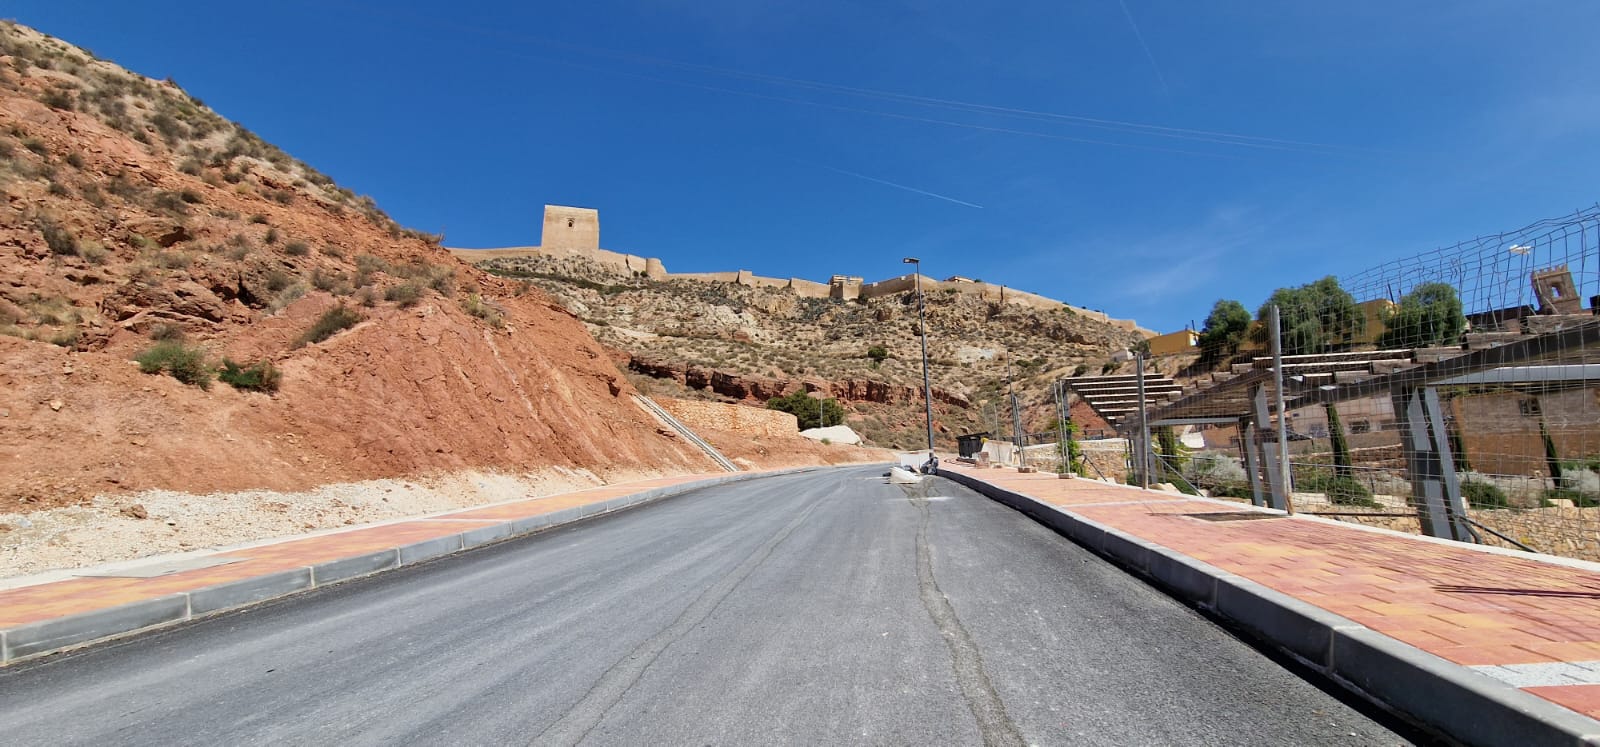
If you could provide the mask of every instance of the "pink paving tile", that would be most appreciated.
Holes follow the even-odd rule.
[[[1547,563],[1533,557],[1508,556],[1294,517],[1252,521],[1209,522],[1182,515],[1236,509],[1202,501],[1178,499],[1156,504],[1062,505],[1068,511],[1209,563],[1227,571],[1324,608],[1423,649],[1466,664],[1503,664],[1566,660],[1600,660],[1600,591],[1600,573]],[[1052,503],[1069,504],[1073,493],[1096,494],[1106,489],[1079,487],[1087,481],[1070,480],[1049,486]],[[1027,494],[1029,488],[1001,469],[973,475]]]
[[[1523,688],[1528,692],[1560,704],[1570,709],[1600,719],[1600,685],[1567,685]]]

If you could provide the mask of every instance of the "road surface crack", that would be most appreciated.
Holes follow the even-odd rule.
[[[975,719],[985,745],[992,747],[1022,747],[1026,742],[1009,716],[985,669],[978,646],[960,620],[945,594],[940,589],[934,576],[927,533],[930,517],[929,502],[924,494],[927,477],[922,485],[907,487],[908,498],[921,514],[916,540],[917,568],[919,592],[923,604],[939,631],[950,652],[952,672]]]

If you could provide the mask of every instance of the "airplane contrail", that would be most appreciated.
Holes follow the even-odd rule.
[[[1122,9],[1139,44],[1150,63],[1164,93],[1170,93],[1166,80],[1126,3],[1125,0],[1117,0]]]
[[[951,197],[862,174],[821,164],[809,164],[811,165],[838,173],[872,182],[931,197],[960,205],[982,210],[984,206]]]

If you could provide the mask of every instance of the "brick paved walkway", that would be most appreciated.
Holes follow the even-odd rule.
[[[1550,561],[1533,554],[1506,555],[1471,547],[1303,517],[1240,521],[1208,521],[1193,514],[1249,511],[1245,505],[1228,505],[1080,479],[1062,480],[1053,474],[1021,474],[1009,469],[977,469],[949,462],[942,466],[1050,504],[1207,563],[1349,619],[1445,659],[1472,668],[1591,717],[1600,717],[1600,571]]]
[[[714,475],[689,475],[605,486],[582,491],[465,510],[426,518],[352,529],[347,531],[285,541],[206,556],[211,560],[227,559],[234,562],[147,578],[125,577],[80,577],[0,591],[0,629],[201,589],[225,582],[254,578],[290,569],[299,568],[455,534],[472,529],[545,514],[644,491],[704,479]]]

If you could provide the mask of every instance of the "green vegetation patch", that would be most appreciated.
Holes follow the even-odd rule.
[[[165,373],[182,382],[205,390],[209,388],[213,378],[213,370],[206,365],[205,351],[197,345],[189,345],[179,340],[167,340],[158,343],[135,357],[141,371],[148,374]]]
[[[341,304],[321,315],[313,325],[297,341],[294,347],[299,347],[309,344],[319,343],[328,339],[340,331],[352,327],[363,319],[362,314]]]

